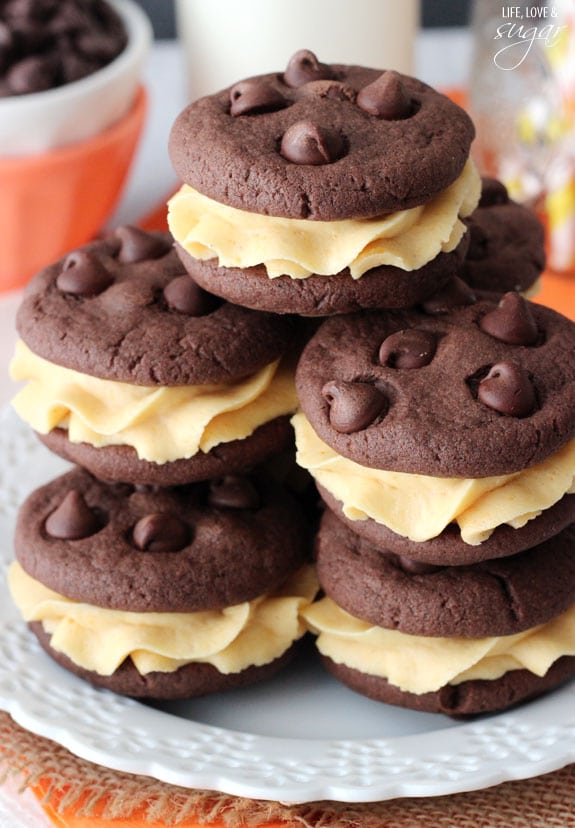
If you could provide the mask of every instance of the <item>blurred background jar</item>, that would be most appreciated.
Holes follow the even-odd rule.
[[[547,263],[550,270],[575,273],[575,0],[553,0],[509,5],[499,0],[474,0],[471,23],[473,42],[469,95],[469,107],[478,132],[473,152],[481,172],[502,179],[514,200],[533,206],[540,213],[547,228]]]

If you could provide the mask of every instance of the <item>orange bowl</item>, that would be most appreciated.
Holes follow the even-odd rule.
[[[5,291],[23,286],[34,273],[72,249],[88,242],[101,228],[114,210],[123,189],[144,123],[147,106],[146,91],[141,86],[128,113],[107,129],[93,137],[60,149],[38,155],[0,158],[0,290]]]

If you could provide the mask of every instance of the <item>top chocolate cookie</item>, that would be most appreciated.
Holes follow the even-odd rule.
[[[302,50],[292,57],[285,71],[251,78],[191,104],[178,116],[172,129],[169,146],[172,163],[181,180],[205,195],[228,206],[266,215],[321,220],[333,220],[368,217],[410,208],[424,203],[455,180],[465,165],[475,130],[468,115],[446,97],[416,79],[395,72],[354,66],[321,64],[310,51]]]
[[[324,322],[303,351],[295,377],[302,409],[319,437],[339,454],[367,467],[431,476],[473,478],[510,474],[538,463],[575,437],[575,323],[548,308],[531,303],[517,293],[507,293],[501,299],[484,296],[477,300],[462,283],[460,294],[446,294],[409,311],[375,312],[335,317]]]
[[[148,233],[126,225],[107,238],[93,242],[73,252],[40,272],[29,284],[17,315],[17,329],[23,340],[35,354],[51,362],[95,377],[146,386],[170,386],[227,382],[247,376],[282,356],[293,343],[294,319],[232,306],[202,289],[186,274],[168,233]]]

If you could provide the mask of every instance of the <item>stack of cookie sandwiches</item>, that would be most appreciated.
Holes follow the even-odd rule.
[[[512,202],[499,182],[481,180],[469,156],[475,128],[465,112],[429,86],[397,72],[323,63],[304,49],[293,56],[283,72],[248,79],[188,106],[172,126],[169,153],[183,185],[169,202],[169,234],[147,234],[128,227],[67,256],[38,275],[26,293],[17,321],[21,337],[11,371],[27,383],[14,405],[49,448],[76,464],[70,472],[32,494],[19,513],[11,588],[17,604],[48,653],[91,682],[134,696],[183,698],[261,679],[283,664],[306,629],[312,630],[327,668],[353,688],[383,701],[457,715],[499,710],[557,684],[575,672],[575,495],[575,325],[524,298],[544,266],[542,230],[530,212]],[[299,465],[315,481],[324,512],[316,536],[316,571],[324,594],[316,601],[316,572],[307,562],[308,512],[277,479],[278,461],[295,443]]]
[[[575,528],[575,407],[574,324],[556,313],[529,303],[521,294],[533,287],[544,265],[542,229],[532,212],[512,203],[500,182],[481,180],[469,157],[474,127],[464,110],[424,84],[395,72],[321,63],[312,52],[296,52],[283,72],[251,78],[192,104],[175,121],[170,140],[170,156],[183,185],[169,203],[169,225],[182,261],[195,283],[228,301],[261,311],[322,317],[298,361],[296,384],[301,409],[293,418],[300,465],[313,475],[325,507],[316,542],[317,572],[325,596],[302,612],[328,668],[341,680],[370,697],[423,710],[463,715],[503,709],[560,683],[575,672]]]
[[[13,402],[17,411],[52,451],[76,464],[69,472],[32,493],[20,509],[15,536],[16,558],[9,575],[14,601],[48,653],[67,668],[95,684],[135,697],[184,698],[254,682],[269,676],[286,663],[305,630],[299,611],[316,595],[315,573],[308,562],[308,530],[299,505],[272,470],[273,461],[294,446],[290,417],[297,407],[293,373],[299,337],[297,320],[235,306],[204,291],[185,273],[168,233],[149,233],[123,226],[108,237],[76,250],[38,274],[27,289],[16,319],[20,338],[11,368],[13,377],[26,383]]]
[[[302,411],[294,417],[299,462],[313,474],[327,507],[317,538],[318,576],[326,596],[304,613],[328,668],[345,683],[370,697],[427,711],[439,711],[458,716],[503,709],[554,686],[575,674],[575,368],[572,357],[575,340],[575,324],[549,309],[532,304],[515,292],[500,299],[486,298],[450,306],[430,302],[417,309],[338,316],[324,322],[303,353],[296,375]]]

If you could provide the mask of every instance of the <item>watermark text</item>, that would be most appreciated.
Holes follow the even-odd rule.
[[[508,71],[518,68],[527,58],[535,43],[539,43],[545,47],[553,47],[566,27],[549,20],[558,17],[558,13],[554,6],[538,6],[502,6],[502,17],[505,21],[498,26],[494,37],[496,41],[502,40],[506,43],[499,48],[494,56],[495,65],[500,69]],[[530,22],[518,22],[527,20]]]

